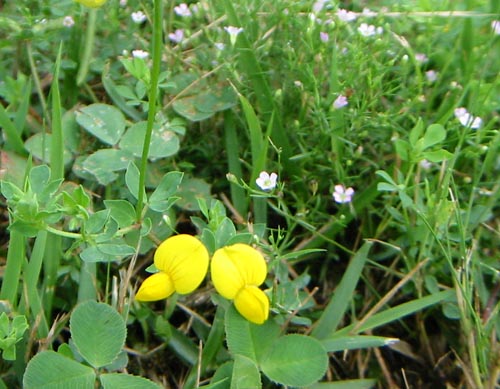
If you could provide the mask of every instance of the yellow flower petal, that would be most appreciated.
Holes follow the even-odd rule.
[[[145,279],[138,291],[135,297],[137,301],[155,301],[167,298],[174,293],[174,286],[169,276],[165,273],[160,271],[160,272],[154,274]]]
[[[267,272],[267,265],[261,253],[247,244],[235,244],[233,245],[224,247],[217,250],[214,254],[211,264],[211,277],[215,288],[222,296],[229,299],[233,299],[242,288],[247,285],[261,285],[265,280]]]
[[[242,289],[237,295],[234,300],[235,307],[242,316],[251,322],[258,324],[262,324],[267,320],[269,313],[269,300],[267,296],[264,292],[255,286],[250,285]]]
[[[92,8],[98,8],[102,6],[106,1],[107,0],[75,0],[75,1],[80,3],[85,6]]]
[[[181,294],[186,294],[195,290],[201,283],[206,275],[209,263],[209,255],[207,250],[203,244],[196,238],[190,235],[182,234],[167,238],[157,249],[154,256],[154,262],[156,267],[170,276],[174,287],[175,291]]]

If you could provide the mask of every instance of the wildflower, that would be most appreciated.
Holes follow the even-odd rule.
[[[208,252],[204,245],[196,238],[190,235],[180,234],[169,238],[159,245],[154,255],[154,264],[159,271],[145,279],[138,291],[136,295],[136,300],[141,301],[154,301],[164,299],[176,292],[182,294],[186,294],[192,292],[201,284],[208,270],[209,258]]]
[[[192,14],[189,8],[186,3],[182,3],[178,6],[174,7],[174,12],[178,15],[184,17],[190,17]]]
[[[75,24],[75,22],[72,16],[65,16],[63,20],[63,26],[70,28],[71,27]]]
[[[353,21],[357,19],[357,15],[354,12],[345,10],[346,9],[338,9],[336,14],[339,19],[340,20],[344,22],[349,22]]]
[[[225,44],[221,42],[218,42],[214,43],[214,46],[220,51],[224,50],[225,46]]]
[[[211,263],[211,277],[215,288],[219,294],[228,299],[233,300],[236,308],[241,315],[248,320],[256,324],[262,324],[267,320],[269,313],[269,299],[259,287],[265,280],[267,273],[267,265],[261,253],[248,245],[240,243],[218,249],[214,254]]]
[[[420,63],[426,63],[428,60],[428,58],[426,54],[420,53],[416,53],[415,56],[415,60]]]
[[[243,30],[243,28],[239,27],[229,26],[225,26],[224,29],[229,35],[231,44],[234,45],[236,41],[237,37]]]
[[[146,19],[146,15],[141,11],[136,11],[138,12],[132,12],[131,17],[134,23],[139,24],[143,23]]]
[[[329,37],[328,33],[324,32],[320,32],[320,39],[323,43],[327,43],[329,41]]]
[[[420,161],[419,164],[420,167],[425,170],[429,170],[432,166],[432,163],[426,159],[424,159]]]
[[[348,101],[346,96],[342,95],[339,95],[335,100],[333,103],[333,108],[338,109],[339,109],[348,105]]]
[[[315,13],[319,13],[323,8],[326,2],[327,4],[328,0],[318,0],[313,4],[312,9],[312,11]]]
[[[143,50],[138,49],[136,50],[132,50],[132,56],[135,58],[144,59],[148,57],[149,55],[149,53],[148,52]]]
[[[431,82],[431,83],[436,81],[438,77],[438,73],[437,72],[433,70],[430,70],[425,72],[425,75],[428,81]]]
[[[365,37],[368,37],[383,33],[383,28],[381,27],[377,27],[377,28],[373,25],[369,25],[366,23],[362,23],[358,28],[359,33]]]
[[[346,188],[341,184],[337,184],[339,185],[335,185],[333,195],[335,203],[336,202],[341,204],[344,203],[348,203],[352,201],[352,196],[353,196],[355,192],[354,192],[353,188],[349,187],[350,188]]]
[[[127,4],[127,0],[120,0],[119,3],[120,7],[124,8],[124,6],[125,8]]]
[[[75,0],[75,1],[80,3],[85,6],[91,8],[98,8],[102,6],[106,1],[107,0]]]
[[[173,33],[169,33],[168,36],[171,41],[175,43],[179,43],[183,40],[184,36],[184,30],[180,29],[176,29]]]
[[[500,20],[495,20],[491,22],[491,26],[493,30],[494,34],[499,35],[500,35]]]
[[[468,112],[466,108],[462,107],[454,109],[454,113],[455,117],[459,120],[462,125],[465,126],[469,127],[473,129],[477,129],[482,126],[482,119],[479,117],[475,117]]]
[[[271,190],[275,188],[277,184],[277,178],[278,178],[277,174],[273,172],[269,175],[266,171],[262,171],[259,175],[260,176],[256,179],[256,183],[262,190],[267,191]]]

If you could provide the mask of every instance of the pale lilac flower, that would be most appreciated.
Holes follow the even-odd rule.
[[[500,35],[500,20],[495,20],[491,22],[491,26],[493,30],[494,34],[499,35]]]
[[[357,15],[354,12],[345,10],[346,9],[338,9],[336,14],[339,19],[340,20],[344,22],[349,22],[353,21],[357,19]]]
[[[420,63],[426,63],[428,60],[428,58],[426,54],[422,53],[416,53],[415,56],[416,61]]]
[[[225,46],[225,44],[221,42],[218,42],[214,43],[214,46],[220,51],[224,50]]]
[[[144,59],[148,57],[149,55],[149,53],[148,52],[143,50],[138,49],[136,50],[132,50],[132,56],[135,58]]]
[[[131,17],[134,23],[139,24],[143,23],[146,19],[146,16],[142,11],[138,10],[140,11],[132,12]]]
[[[171,41],[175,43],[180,43],[184,38],[184,30],[180,29],[176,29],[173,33],[169,33],[168,36]]]
[[[315,13],[319,13],[323,8],[326,2],[327,4],[328,0],[318,0],[313,4],[312,9],[312,11]]]
[[[327,43],[329,40],[329,34],[325,32],[320,32],[320,39],[323,43]]]
[[[120,0],[119,3],[119,4],[122,8],[126,7],[127,3],[127,0]]]
[[[475,117],[468,112],[466,108],[462,107],[461,107],[454,109],[454,114],[455,116],[460,122],[463,126],[469,127],[473,129],[477,129],[482,126],[482,119],[479,117]]]
[[[259,176],[256,180],[256,183],[262,190],[267,191],[271,190],[275,188],[277,184],[277,178],[278,178],[277,174],[273,172],[269,175],[266,171],[262,171]]]
[[[425,170],[429,170],[431,168],[432,164],[431,162],[426,159],[424,159],[419,162],[420,167]]]
[[[339,95],[335,100],[333,103],[333,107],[336,109],[339,109],[344,107],[348,105],[348,101],[346,96],[342,95]]]
[[[358,28],[359,33],[365,37],[376,36],[374,35],[381,34],[383,31],[382,27],[377,27],[377,28],[373,25],[369,25],[366,23],[362,23]]]
[[[349,187],[350,188],[346,188],[341,184],[337,184],[339,185],[335,185],[333,195],[335,203],[336,202],[341,204],[346,203],[348,203],[352,201],[352,196],[353,196],[355,192],[353,188]]]
[[[189,8],[186,3],[182,3],[178,6],[174,7],[174,12],[178,15],[184,17],[188,17],[192,16],[191,10]]]
[[[63,26],[70,28],[71,27],[75,24],[75,22],[72,16],[65,16],[63,20]]]
[[[236,41],[237,37],[243,30],[243,28],[241,27],[229,26],[225,26],[224,29],[229,35],[231,44],[234,45]]]
[[[377,14],[376,12],[372,11],[368,8],[363,8],[362,13],[364,16],[371,17],[376,16]]]
[[[428,81],[432,83],[436,81],[439,73],[433,70],[430,70],[425,72],[425,75]]]

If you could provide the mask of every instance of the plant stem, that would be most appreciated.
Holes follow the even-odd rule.
[[[156,106],[158,91],[158,84],[160,69],[162,42],[162,4],[161,0],[154,0],[153,38],[152,59],[151,82],[149,86],[149,99],[148,106],[149,106],[146,132],[144,140],[140,170],[138,200],[136,208],[136,213],[137,221],[140,222],[142,215],[145,187],[145,179],[147,167],[147,163],[156,112]]]
[[[88,72],[90,61],[91,61],[92,51],[94,44],[96,25],[97,9],[90,9],[88,15],[88,21],[86,29],[85,39],[84,44],[84,50],[81,58],[76,80],[78,87],[84,82]]]

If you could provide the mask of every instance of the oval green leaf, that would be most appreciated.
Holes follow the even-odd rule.
[[[87,106],[76,112],[76,120],[83,128],[103,142],[110,145],[116,145],[120,139],[125,129],[125,119],[120,110],[111,105],[101,104],[98,103]]]
[[[32,358],[28,364],[23,377],[23,387],[26,389],[72,388],[91,389],[95,388],[95,372],[91,367],[83,365],[73,360],[53,351],[44,351]]]
[[[320,380],[326,372],[328,363],[328,357],[325,350],[319,341],[314,338],[308,336],[297,334],[292,334],[281,337],[274,342],[270,351],[261,363],[261,369],[270,379],[283,385],[292,386],[308,386]]]
[[[70,327],[71,335],[75,345],[80,353],[91,366],[98,368],[110,364],[117,357],[124,345],[126,336],[126,326],[124,321],[120,314],[110,306],[106,304],[93,301],[85,301],[77,306],[73,312],[70,319]]]

